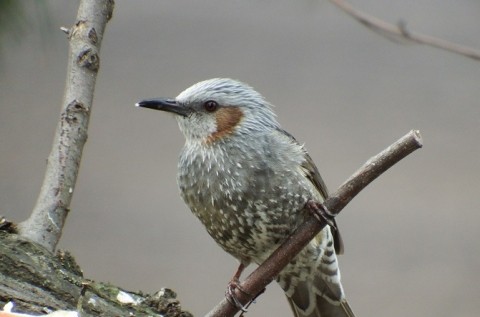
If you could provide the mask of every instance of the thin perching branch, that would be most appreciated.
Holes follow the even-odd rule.
[[[112,16],[114,4],[114,0],[81,0],[79,6],[76,22],[70,29],[61,28],[68,36],[70,43],[67,77],[60,118],[55,134],[51,152],[48,158],[46,171],[38,198],[30,217],[18,225],[19,233],[23,236],[42,245],[53,252],[61,236],[63,227],[68,213],[79,169],[83,147],[87,138],[87,131],[92,104],[97,73],[98,73],[100,60],[99,56],[101,43],[106,25]]]
[[[304,223],[276,250],[272,253],[270,257],[253,272],[235,289],[235,294],[241,303],[246,304],[258,294],[263,291],[268,284],[273,281],[281,271],[328,223],[322,218],[312,216]],[[332,214],[336,215],[365,187],[384,172],[399,161],[417,149],[422,148],[422,140],[419,131],[413,130],[377,155],[369,160],[343,184],[334,193],[330,195],[324,203],[324,205]],[[233,316],[238,312],[238,308],[225,298],[206,315],[208,317],[228,317]]]
[[[333,4],[351,16],[365,26],[374,31],[390,38],[402,39],[411,42],[419,44],[427,45],[448,51],[468,57],[478,61],[480,58],[480,51],[469,47],[457,44],[438,38],[427,35],[412,32],[406,29],[406,23],[400,23],[397,25],[390,24],[376,17],[367,14],[356,9],[347,2],[343,0],[328,0]]]

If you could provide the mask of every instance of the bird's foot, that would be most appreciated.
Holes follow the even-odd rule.
[[[317,220],[320,221],[324,220],[331,227],[336,229],[335,222],[334,224],[334,219],[336,215],[328,210],[328,209],[323,203],[319,203],[312,200],[309,200],[306,204],[306,205],[308,209]]]
[[[247,307],[249,306],[250,302],[245,305],[242,304],[235,293],[235,289],[239,290],[243,293],[247,295],[250,295],[241,288],[238,279],[233,279],[228,283],[227,287],[226,294],[225,294],[228,301],[241,311],[242,311],[242,314],[246,312],[247,312]]]
[[[264,291],[265,293],[265,289],[264,289],[256,295],[254,296],[243,289],[240,285],[240,283],[238,279],[232,279],[227,286],[226,295],[227,300],[231,303],[242,312],[239,316],[240,317],[244,316],[244,312],[245,314],[248,310],[248,307],[253,303],[255,303],[255,301]],[[254,297],[250,300],[249,300],[247,304],[243,305],[238,298],[235,293],[235,289],[237,289],[242,293],[249,297],[249,298]]]

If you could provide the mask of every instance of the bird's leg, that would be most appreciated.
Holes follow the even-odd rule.
[[[240,287],[240,281],[239,279],[246,266],[242,263],[241,262],[235,273],[230,281],[227,286],[226,295],[227,299],[240,310],[246,313],[248,304],[245,306],[241,303],[235,294],[235,289],[239,289],[242,292],[248,295],[251,295],[247,293]]]
[[[235,273],[231,279],[231,280],[229,283],[229,285],[233,285],[234,287],[238,287],[240,277],[244,270],[246,266],[242,263],[240,263]]]
[[[334,219],[336,215],[329,211],[327,207],[322,203],[319,203],[313,200],[309,200],[306,204],[307,209],[308,209],[317,220],[320,221],[324,220],[329,226],[336,229]]]

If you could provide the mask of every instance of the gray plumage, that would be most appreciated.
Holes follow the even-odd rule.
[[[182,198],[203,224],[209,233],[220,246],[246,266],[252,262],[260,264],[309,216],[304,204],[310,199],[323,202],[328,193],[325,185],[312,160],[302,145],[280,127],[270,105],[261,95],[248,85],[231,79],[217,78],[198,83],[187,89],[174,99],[153,99],[140,102],[138,106],[167,111],[175,113],[181,130],[187,139],[180,156],[178,167],[178,182]],[[277,280],[284,291],[296,317],[350,317],[354,316],[346,301],[340,278],[336,252],[340,253],[343,247],[338,231],[326,226],[278,276]]]

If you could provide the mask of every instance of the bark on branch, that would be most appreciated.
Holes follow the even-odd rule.
[[[31,215],[27,220],[19,224],[19,234],[43,246],[53,253],[61,236],[63,227],[68,214],[80,165],[83,147],[87,138],[87,131],[92,104],[96,78],[99,68],[99,58],[100,48],[106,24],[112,16],[114,4],[113,0],[80,0],[76,22],[71,29],[61,28],[68,35],[70,46],[66,85],[62,105],[60,119],[56,130],[51,152],[48,158],[45,176],[38,198]]]
[[[417,149],[422,148],[422,140],[419,131],[413,130],[380,153],[369,160],[343,184],[332,194],[324,201],[324,206],[332,213],[336,215],[365,187],[384,172],[399,161]],[[244,306],[255,297],[254,295],[258,294],[263,291],[268,284],[272,282],[281,271],[313,238],[322,229],[327,225],[326,221],[312,217],[304,223],[261,265],[245,279],[235,291],[236,296]],[[233,316],[238,312],[238,308],[225,298],[205,316],[211,317],[228,317]]]

